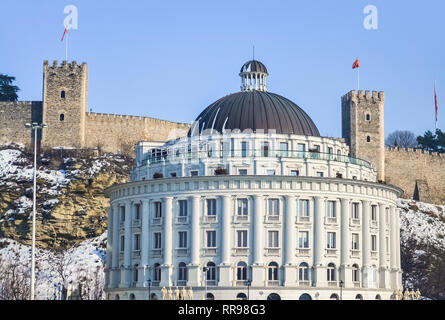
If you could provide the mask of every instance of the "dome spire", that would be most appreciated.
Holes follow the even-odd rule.
[[[242,67],[239,74],[241,78],[241,91],[251,91],[255,90],[262,91],[267,91],[267,83],[266,79],[268,75],[267,69],[262,62],[253,59],[245,63]],[[253,47],[253,56],[254,54],[254,45]]]

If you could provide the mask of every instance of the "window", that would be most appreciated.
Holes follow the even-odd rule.
[[[353,219],[357,219],[358,221],[359,217],[359,203],[352,203],[352,217]]]
[[[270,262],[268,266],[268,280],[270,281],[274,281],[278,280],[278,264],[275,262]]]
[[[370,136],[367,136],[366,140],[368,141],[366,142],[370,142],[371,140]]]
[[[261,149],[262,155],[264,157],[268,157],[269,155],[269,142],[263,142]]]
[[[211,262],[209,262],[207,263],[206,280],[209,281],[215,281],[216,279],[216,267],[215,263]]]
[[[327,235],[327,248],[330,249],[336,249],[336,233],[334,232],[328,232]]]
[[[329,263],[327,269],[327,281],[331,282],[336,281],[335,272],[335,265],[333,263]]]
[[[195,171],[190,171],[190,176],[198,176],[198,171],[194,170]]]
[[[120,220],[121,222],[125,222],[125,207],[121,206],[123,207],[120,207]]]
[[[63,89],[61,92],[61,98],[64,99],[65,99],[66,95],[66,93]]]
[[[160,281],[161,279],[161,270],[160,265],[159,263],[155,263],[154,266],[154,281]]]
[[[236,297],[236,300],[247,300],[247,297],[245,293],[238,293]]]
[[[244,157],[248,157],[247,156],[248,143],[246,141],[242,141],[241,143],[242,155],[240,156]]]
[[[309,200],[299,200],[299,216],[302,217],[309,217]]]
[[[291,170],[290,175],[293,176],[299,176],[299,170]]]
[[[211,216],[215,216],[216,214],[216,199],[207,199],[207,215]]]
[[[299,265],[299,281],[309,281],[309,268],[308,264],[304,262]]]
[[[315,152],[320,152],[320,145],[314,145],[314,148]]]
[[[389,208],[386,208],[385,211],[386,224],[388,225],[389,223]]]
[[[353,176],[352,178],[353,180],[357,180],[357,176]]]
[[[286,142],[280,142],[280,156],[283,157],[287,157],[288,155],[288,143]]]
[[[188,204],[187,200],[180,200],[178,201],[179,205],[179,216],[182,217],[188,216],[187,215]]]
[[[237,201],[238,209],[237,215],[238,214],[240,216],[247,216],[248,214],[248,199],[238,199]]]
[[[275,170],[268,170],[266,171],[267,175],[269,175],[271,176],[275,175]]]
[[[185,231],[182,231],[178,232],[179,243],[178,247],[181,248],[187,248],[187,232]]]
[[[133,281],[135,284],[138,280],[138,264],[135,264],[134,266],[133,277]],[[134,297],[133,295],[133,299],[134,301]],[[130,298],[131,300],[131,295]]]
[[[181,281],[186,281],[187,279],[187,268],[185,263],[184,262],[180,262],[178,266],[178,280]]]
[[[323,177],[324,175],[324,173],[322,172],[316,172],[316,176],[319,177]]]
[[[216,231],[214,230],[209,230],[211,231],[206,231],[207,247],[208,248],[216,248]]]
[[[359,250],[359,234],[355,233],[353,233],[352,236],[352,250]]]
[[[371,251],[375,251],[373,252],[377,251],[377,236],[375,235],[371,235]]]
[[[390,245],[389,241],[389,237],[386,237],[386,252],[389,253],[390,248],[389,247],[389,243]]]
[[[60,121],[64,121],[65,116],[64,116],[63,112],[61,115],[60,113],[59,119]]]
[[[371,220],[373,221],[377,221],[377,205],[372,205],[371,208]]]
[[[299,158],[303,158],[305,153],[306,145],[304,144],[298,144],[297,147],[297,157]]]
[[[177,177],[177,173],[175,172],[171,172],[170,175],[172,177]]]
[[[370,114],[366,114],[366,120],[369,121],[370,121]]]
[[[357,264],[354,264],[352,267],[352,281],[355,282],[359,282],[360,280],[360,270]]]
[[[122,236],[120,238],[120,251],[122,252],[124,251],[125,243],[125,238],[126,237]]]
[[[240,230],[242,231],[237,231],[237,247],[240,248],[247,248],[247,230]]]
[[[231,157],[234,157],[235,153],[235,142],[234,138],[231,138]]]
[[[279,232],[277,231],[268,231],[268,247],[271,248],[278,248],[279,246]]]
[[[333,154],[333,148],[332,147],[328,147],[328,154],[331,155]]]
[[[269,208],[269,215],[279,215],[279,199],[269,199],[268,201],[269,205],[268,210]]]
[[[138,203],[136,203],[135,206],[135,220],[140,220],[140,209],[141,205]]]
[[[305,249],[309,248],[309,232],[307,231],[300,231],[299,234],[298,242],[300,250],[301,249]]]
[[[239,169],[239,175],[247,175],[247,169]]]
[[[155,218],[158,218],[162,217],[162,203],[160,202],[156,202],[154,203],[155,207]]]
[[[141,240],[140,234],[135,234],[134,237],[134,249],[135,251],[139,251],[140,249],[140,245],[141,243],[140,238]]]
[[[334,201],[327,201],[327,217],[332,218],[336,218],[336,202]]]
[[[246,263],[241,261],[242,262],[238,262],[237,267],[237,280],[244,281],[242,280],[247,280],[247,265]]]
[[[152,248],[156,249],[160,249],[162,248],[161,244],[162,244],[161,232],[155,232],[154,235],[154,244],[153,242],[154,247]]]

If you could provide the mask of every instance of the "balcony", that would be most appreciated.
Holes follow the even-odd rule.
[[[331,287],[337,287],[337,281],[328,281],[328,286]]]
[[[311,222],[310,220],[310,216],[297,216],[296,221],[297,224],[309,223]]]
[[[236,223],[249,223],[250,219],[249,220],[249,215],[237,215],[233,216],[233,222]]]
[[[206,280],[207,287],[208,286],[215,286],[217,285],[217,281],[215,280]]]
[[[152,256],[153,258],[157,258],[162,256],[162,249],[153,249],[152,252]]]
[[[300,248],[296,250],[298,251],[297,252],[298,256],[309,256],[310,254],[310,248]]]
[[[281,221],[281,216],[279,215],[266,215],[265,218],[265,222],[268,223],[280,223]]]
[[[235,282],[234,280],[234,285],[238,287],[242,286],[243,287],[247,286],[246,284],[247,280],[236,280]]]
[[[176,224],[188,224],[189,222],[189,217],[187,216],[179,216],[177,217],[176,218]]]
[[[325,217],[325,224],[335,224],[339,223],[337,221],[337,217]]]
[[[176,255],[179,256],[185,256],[189,255],[189,249],[185,248],[177,248],[176,251]]]
[[[353,226],[360,226],[360,219],[354,218],[350,218],[350,225]]]
[[[202,251],[203,251],[203,255],[206,256],[213,256],[217,255],[217,248],[203,248]]]
[[[187,284],[187,280],[177,280],[176,286],[186,286]]]
[[[310,287],[311,286],[310,281],[306,280],[301,280],[303,281],[299,281],[298,284],[300,286]]]
[[[353,287],[356,288],[360,288],[360,282],[358,281],[354,281],[353,283]]]
[[[279,280],[268,280],[267,282],[266,280],[266,285],[269,286],[279,286]]]
[[[133,227],[140,227],[141,225],[141,219],[137,219],[133,220]]]
[[[376,251],[371,251],[371,258],[377,259],[378,257],[378,252]]]
[[[233,251],[235,255],[248,255],[249,253],[249,248],[234,248]]]
[[[266,254],[268,255],[279,256],[280,252],[280,248],[266,248],[265,251],[266,249]]]
[[[203,217],[203,223],[218,223],[217,215],[206,215],[204,216]]]
[[[152,225],[162,225],[163,221],[163,218],[161,217],[155,217],[153,218],[152,219]]]
[[[337,254],[337,249],[335,248],[327,248],[326,251],[326,255],[329,256],[336,256]]]
[[[351,252],[351,257],[357,258],[360,257],[360,250],[356,249],[352,249]]]

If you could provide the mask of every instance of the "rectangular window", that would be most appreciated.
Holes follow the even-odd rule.
[[[125,208],[126,207],[122,206],[120,208],[120,220],[121,222],[125,222]]]
[[[278,231],[270,231],[268,232],[269,236],[269,248],[278,248],[279,246],[278,235]]]
[[[208,248],[216,248],[216,231],[214,230],[210,230],[212,231],[206,231],[207,247]]]
[[[213,216],[216,215],[216,199],[207,199],[207,215]]]
[[[270,199],[268,200],[269,204],[269,215],[279,215],[279,199]]]
[[[373,221],[377,221],[377,207],[376,205],[372,205],[371,208],[371,220]]]
[[[352,203],[352,218],[355,219],[359,219],[359,203]]]
[[[287,157],[288,155],[288,143],[286,142],[280,142],[280,156],[283,157]]]
[[[306,145],[304,144],[298,144],[297,147],[297,157],[299,158],[303,158],[305,155]]]
[[[158,218],[162,217],[162,202],[157,202],[153,203],[155,204],[155,218]]]
[[[359,234],[355,233],[353,233],[352,236],[352,250],[359,250]]]
[[[267,175],[274,176],[275,174],[275,170],[267,170]]]
[[[247,169],[239,169],[239,175],[247,175]]]
[[[389,253],[390,252],[390,248],[388,247],[390,247],[389,238],[390,237],[386,237],[386,252]]]
[[[375,235],[371,235],[371,251],[377,251],[377,236]]]
[[[269,142],[265,142],[267,141],[263,142],[262,147],[262,156],[264,157],[268,157],[269,155]]]
[[[187,248],[187,232],[185,231],[180,231],[179,233],[178,231],[179,244],[178,248]]]
[[[170,175],[172,177],[177,177],[177,173],[175,172],[171,172]]]
[[[240,248],[247,248],[247,230],[240,230],[242,231],[237,231],[237,247]]]
[[[187,211],[187,204],[188,204],[187,200],[179,200],[179,215],[180,217],[184,217],[187,216],[188,212]]]
[[[194,170],[195,171],[190,171],[190,176],[198,176],[198,171]]]
[[[122,252],[124,251],[125,243],[125,238],[126,237],[122,236],[120,238],[120,251]]]
[[[230,143],[231,147],[231,157],[234,157],[235,155],[235,142],[234,138],[231,138],[231,145]]]
[[[161,244],[162,246],[162,241],[161,232],[156,232],[154,233],[154,237],[153,248],[156,249],[160,249],[162,248]]]
[[[386,208],[385,211],[386,221],[386,225],[390,224],[389,223],[389,208]]]
[[[310,248],[309,247],[309,232],[307,231],[300,231],[298,240],[299,248],[304,249]]]
[[[134,249],[135,251],[139,251],[140,249],[140,234],[135,234],[134,237]]]
[[[238,199],[237,201],[238,209],[237,215],[238,214],[240,216],[247,216],[248,214],[248,199]]]
[[[140,209],[141,205],[138,203],[136,204],[135,205],[135,220],[139,220],[140,218]]]
[[[327,248],[330,249],[336,249],[336,233],[334,232],[328,232],[327,235]]]
[[[299,200],[299,216],[302,217],[309,217],[309,200]]]
[[[244,141],[242,141],[241,143],[242,155],[240,156],[244,157],[247,157],[248,142]]]
[[[293,176],[299,176],[299,170],[291,170],[290,175]]]
[[[334,201],[327,201],[327,217],[332,218],[336,218],[336,202]]]
[[[316,176],[319,177],[323,177],[324,175],[324,173],[322,172],[316,172]]]

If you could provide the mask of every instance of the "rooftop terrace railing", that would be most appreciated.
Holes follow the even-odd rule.
[[[217,159],[220,161],[227,161],[231,159],[250,158],[267,158],[274,159],[278,158],[283,159],[308,159],[330,161],[345,163],[349,163],[366,167],[367,168],[372,168],[370,162],[357,158],[350,157],[345,155],[307,151],[295,151],[273,150],[257,150],[247,149],[245,150],[227,150],[219,151],[206,150],[193,152],[189,151],[184,152],[179,150],[159,150],[160,152],[154,155],[151,155],[146,159],[142,161],[141,165],[154,164],[164,162],[177,163],[185,161],[190,162],[202,159]]]

